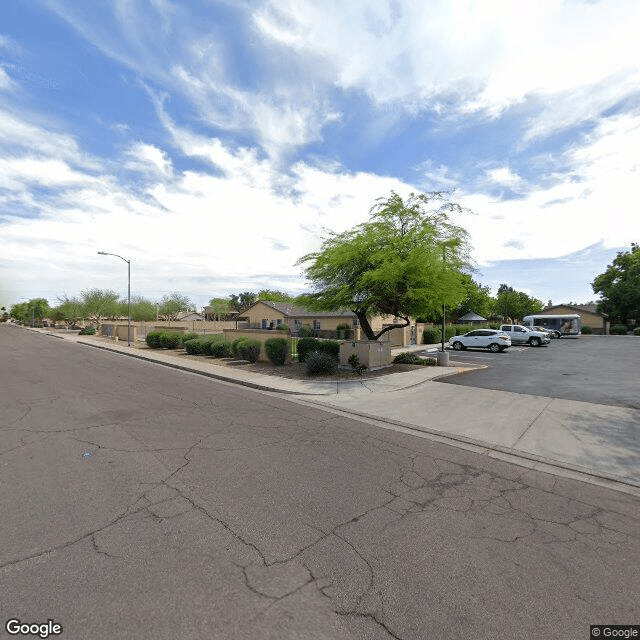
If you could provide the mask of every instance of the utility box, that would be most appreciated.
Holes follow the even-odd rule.
[[[349,361],[350,356],[355,353],[360,363],[366,366],[368,369],[373,370],[391,365],[391,346],[390,342],[371,341],[346,341],[340,345],[340,367],[350,368]]]

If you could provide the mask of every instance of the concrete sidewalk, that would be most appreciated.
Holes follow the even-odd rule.
[[[640,495],[640,412],[634,409],[457,385],[440,384],[437,379],[443,376],[461,374],[474,368],[466,366],[428,367],[361,380],[329,381],[295,380],[223,367],[207,361],[179,361],[171,352],[139,349],[123,344],[70,334],[48,333],[56,337],[163,365],[264,391],[286,394],[290,400],[345,414],[385,428],[407,431],[522,465],[560,475],[574,477]],[[423,351],[426,347],[420,346],[410,350]]]

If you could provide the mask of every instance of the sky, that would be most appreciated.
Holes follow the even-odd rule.
[[[96,287],[127,293],[127,265],[116,257],[96,254],[101,250],[131,260],[131,293],[155,300],[176,290],[189,296],[199,309],[211,298],[267,288],[299,293],[306,289],[298,257],[318,249],[327,230],[342,231],[365,221],[377,197],[453,189],[452,199],[470,210],[455,220],[469,231],[476,266],[474,280],[495,290],[504,282],[547,303],[586,302],[597,298],[589,285],[617,254],[640,240],[637,193],[640,182],[640,3],[635,0],[548,0],[526,3],[507,0],[175,0],[7,0],[0,5],[0,303],[6,305],[34,297],[46,297],[53,306],[59,297]]]

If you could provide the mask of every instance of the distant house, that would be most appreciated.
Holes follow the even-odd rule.
[[[583,326],[589,326],[594,333],[603,334],[608,334],[609,324],[607,315],[597,312],[597,305],[594,303],[583,305],[559,304],[546,307],[535,315],[550,315],[575,314],[579,314]]]
[[[466,314],[458,319],[458,323],[464,323],[462,324],[471,323],[469,324],[477,323],[486,322],[486,318],[479,315],[473,311],[470,311]]]
[[[247,320],[250,328],[272,329],[282,324],[287,325],[292,332],[297,333],[302,325],[307,325],[315,332],[319,334],[335,331],[340,324],[347,324],[352,329],[357,329],[358,321],[354,313],[350,311],[322,312],[310,311],[300,307],[287,303],[267,301],[258,301],[241,312],[243,318]]]
[[[190,322],[195,321],[201,321],[205,320],[204,315],[194,312],[183,312],[178,315],[177,321],[186,321]]]

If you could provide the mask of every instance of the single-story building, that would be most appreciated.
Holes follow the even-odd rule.
[[[459,318],[457,322],[461,324],[469,324],[486,322],[487,320],[473,311],[470,311],[463,316]]]
[[[558,304],[546,307],[535,315],[549,315],[578,314],[581,319],[582,326],[588,326],[592,329],[593,333],[600,334],[609,334],[609,323],[607,315],[597,312],[595,303],[591,303],[584,305]]]
[[[249,322],[249,328],[272,329],[283,324],[287,325],[293,333],[297,333],[303,325],[308,325],[316,334],[328,337],[326,334],[337,331],[338,325],[348,325],[351,330],[358,329],[358,320],[354,313],[349,311],[320,312],[307,310],[289,303],[266,301],[258,301],[243,311],[241,316]]]

